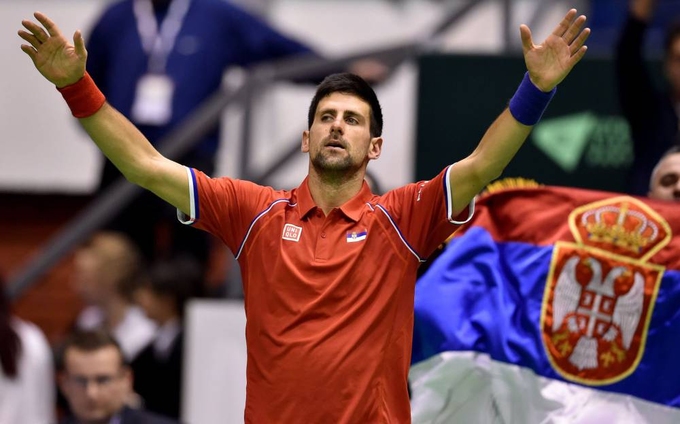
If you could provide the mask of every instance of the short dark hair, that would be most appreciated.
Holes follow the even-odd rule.
[[[124,354],[120,345],[110,333],[101,329],[94,330],[76,330],[70,334],[61,346],[57,353],[56,363],[59,371],[65,370],[65,356],[69,349],[75,349],[87,352],[94,352],[110,346],[116,348],[121,360],[121,365],[126,366],[127,364]]]
[[[664,37],[664,54],[667,58],[670,55],[672,46],[677,39],[680,38],[680,19],[676,19],[670,23],[666,29]]]
[[[316,92],[311,102],[308,113],[308,127],[311,128],[319,102],[324,98],[336,92],[356,96],[366,102],[370,107],[370,132],[372,137],[378,137],[382,134],[383,124],[383,117],[381,107],[376,94],[370,85],[363,79],[355,74],[347,73],[337,73],[327,76],[318,86]]]

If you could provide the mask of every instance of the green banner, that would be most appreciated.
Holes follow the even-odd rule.
[[[633,157],[633,148],[628,124],[619,113],[613,62],[609,59],[586,58],[577,66],[560,86],[546,113],[516,157],[506,169],[502,177],[524,177],[545,184],[588,188],[621,192],[625,191],[625,178]],[[429,179],[447,165],[465,157],[473,151],[487,128],[506,106],[522,78],[526,68],[521,57],[466,55],[433,55],[421,57],[420,64],[417,126],[416,179]]]

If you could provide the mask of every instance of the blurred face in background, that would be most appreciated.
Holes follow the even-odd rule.
[[[648,197],[661,200],[680,201],[680,153],[674,153],[668,155],[659,162],[652,175]]]
[[[60,387],[66,398],[75,417],[83,424],[108,423],[111,418],[121,411],[132,392],[132,378],[130,370],[124,365],[120,351],[114,346],[107,346],[91,351],[86,351],[75,348],[69,348],[64,355],[64,369],[59,378]]]
[[[109,297],[115,294],[116,288],[112,273],[107,273],[104,261],[105,258],[101,256],[93,249],[83,249],[76,252],[73,264],[72,284],[74,289],[79,295],[85,303],[97,305],[101,304]]]

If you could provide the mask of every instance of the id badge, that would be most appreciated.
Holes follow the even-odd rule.
[[[131,110],[132,120],[139,124],[154,125],[163,125],[168,123],[172,116],[172,101],[174,89],[174,83],[167,75],[153,74],[146,74],[138,81],[135,99]]]

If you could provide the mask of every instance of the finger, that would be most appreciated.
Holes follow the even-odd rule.
[[[26,41],[31,44],[32,47],[37,49],[42,43],[32,34],[28,32],[19,29],[18,34],[19,36]]]
[[[587,46],[581,46],[578,51],[570,57],[570,62],[569,64],[570,68],[573,67],[583,58],[587,51]]]
[[[35,60],[37,52],[34,47],[28,45],[22,44],[21,47],[22,51],[23,51],[30,57],[33,62],[35,62]]]
[[[577,12],[576,9],[570,9],[567,13],[563,19],[557,26],[554,30],[552,34],[556,36],[562,37],[565,32],[567,31]]]
[[[38,21],[45,27],[50,36],[57,37],[61,37],[62,35],[59,29],[55,23],[45,15],[40,12],[35,12],[34,16],[35,16]]]
[[[533,48],[533,43],[532,36],[530,28],[527,25],[523,24],[520,27],[520,35],[522,44],[523,52],[525,53]]]
[[[45,30],[35,23],[27,20],[23,20],[22,25],[28,30],[41,42],[45,42],[49,37]]]
[[[82,34],[80,30],[76,30],[73,37],[74,44],[76,52],[79,57],[86,57],[87,54],[84,41]]]
[[[578,36],[570,46],[570,52],[572,56],[577,53],[580,49],[585,43],[589,36],[591,32],[590,28],[585,28]]]
[[[573,22],[563,36],[563,38],[567,44],[571,44],[577,36],[581,31],[586,20],[586,17],[583,15],[581,15]]]

